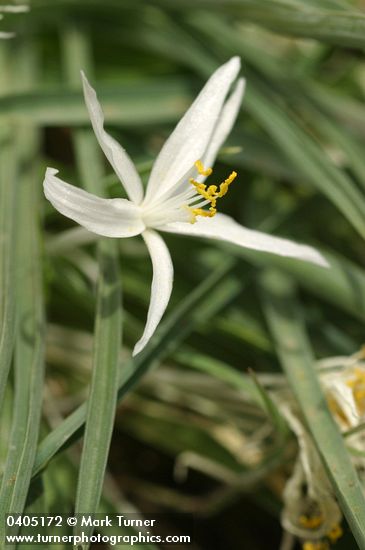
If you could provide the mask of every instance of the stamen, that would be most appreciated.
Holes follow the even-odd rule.
[[[315,542],[308,541],[304,542],[302,547],[303,549],[304,550],[329,550],[329,544],[325,541],[319,541]]]
[[[363,414],[365,410],[365,371],[358,367],[354,367],[354,374],[353,378],[347,381],[346,384],[348,387],[352,389],[353,396],[359,412]]]
[[[212,168],[204,168],[204,167],[203,163],[199,160],[197,161],[196,161],[195,165],[199,174],[202,175],[206,176],[210,176],[212,172]]]
[[[315,529],[319,527],[320,527],[323,522],[323,517],[322,515],[314,516],[309,516],[303,515],[299,517],[299,523],[304,527],[311,529]]]
[[[228,191],[230,185],[238,175],[234,170],[219,186],[215,185],[211,185],[208,187],[203,183],[199,182],[192,178],[190,179],[190,183],[194,186],[198,194],[202,196],[207,202],[206,204],[210,203],[209,210],[204,210],[201,208],[189,208],[192,214],[191,223],[195,223],[196,219],[196,216],[208,217],[212,217],[217,213],[216,205],[217,199],[225,196]],[[201,161],[199,159],[195,164],[199,175],[209,176],[212,172],[212,168],[205,168]]]
[[[328,539],[333,543],[337,541],[343,534],[343,531],[340,525],[339,524],[335,524],[332,528],[327,534]]]
[[[335,399],[331,396],[327,396],[327,401],[329,408],[333,415],[337,416],[338,419],[346,426],[348,426],[349,422],[348,418],[347,417],[337,400]]]

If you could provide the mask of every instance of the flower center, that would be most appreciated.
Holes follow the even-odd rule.
[[[158,227],[171,222],[185,222],[196,223],[196,216],[209,217],[213,217],[217,211],[216,206],[217,200],[226,194],[230,185],[238,174],[234,171],[219,185],[213,185],[207,186],[198,180],[200,176],[209,176],[212,172],[212,168],[205,168],[200,160],[194,163],[198,173],[197,179],[189,178],[190,186],[188,180],[190,174],[186,175],[169,188],[163,193],[151,199],[144,201],[141,205],[142,215],[147,227]],[[209,205],[209,210],[204,210],[203,207]]]
[[[187,207],[191,213],[191,217],[190,222],[195,224],[197,216],[208,217],[213,217],[217,211],[216,207],[217,199],[223,197],[228,191],[230,185],[238,175],[233,170],[230,175],[219,185],[212,185],[208,186],[203,183],[199,182],[193,178],[189,180],[196,190],[198,194],[202,196],[204,200],[200,203],[193,206],[189,206]],[[211,168],[205,168],[201,161],[199,159],[195,164],[199,175],[210,176],[213,172]],[[210,204],[209,210],[205,210],[201,207]]]
[[[324,519],[322,514],[321,514],[316,516],[317,515],[311,516],[303,515],[299,517],[299,523],[304,527],[310,529],[315,529],[321,526],[323,522]]]

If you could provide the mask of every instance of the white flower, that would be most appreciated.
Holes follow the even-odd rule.
[[[207,186],[203,183],[212,170],[203,166],[212,166],[217,154],[233,125],[241,103],[245,82],[242,78],[238,80],[231,94],[226,98],[240,70],[240,60],[235,56],[214,73],[164,145],[154,164],[145,193],[139,176],[133,163],[125,151],[104,129],[104,116],[95,92],[82,72],[85,100],[97,140],[124,187],[130,200],[100,198],[65,182],[56,177],[57,171],[51,168],[47,169],[44,184],[45,195],[57,210],[98,235],[121,238],[142,235],[150,253],[153,267],[153,275],[150,304],[144,333],[134,349],[134,356],[143,349],[153,334],[167,306],[172,289],[173,271],[171,257],[163,239],[155,230],[227,241],[239,246],[309,261],[323,266],[327,265],[323,257],[312,248],[245,228],[226,215],[216,214],[216,201],[225,194],[237,174],[233,172],[220,186]],[[209,210],[203,210],[205,205],[209,205]]]
[[[2,5],[0,8],[0,19],[4,18],[3,17],[2,13],[15,13],[13,14],[23,13],[29,11],[29,6],[25,5]],[[0,39],[4,39],[13,38],[16,34],[12,32],[0,32]]]

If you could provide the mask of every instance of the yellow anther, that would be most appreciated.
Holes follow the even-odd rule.
[[[340,525],[339,524],[335,524],[332,528],[327,534],[328,539],[332,542],[330,543],[334,543],[343,535],[343,531]]]
[[[346,383],[349,387],[353,388],[361,384],[365,384],[365,371],[359,367],[355,367],[354,370],[354,378],[351,378],[353,379],[347,381]]]
[[[303,543],[302,548],[304,550],[329,550],[329,544],[326,542],[315,542],[307,541]]]
[[[311,529],[315,529],[319,527],[323,522],[323,517],[322,515],[314,516],[309,516],[303,515],[299,517],[299,523],[304,527]]]
[[[234,180],[237,176],[237,174],[234,170],[229,176],[220,186],[220,192],[219,196],[222,197],[227,193],[229,186]]]
[[[348,419],[337,401],[331,396],[327,396],[327,401],[329,408],[333,415],[335,415],[338,419],[345,426],[349,425],[348,424]]]
[[[231,183],[232,183],[237,176],[237,174],[234,170],[219,186],[215,185],[211,185],[208,187],[203,183],[199,182],[192,178],[190,179],[190,183],[194,186],[198,194],[200,194],[205,200],[209,201],[210,205],[209,210],[205,210],[201,208],[191,208],[192,216],[191,223],[195,223],[196,219],[196,216],[209,217],[213,217],[216,213],[216,203],[218,198],[222,198],[227,192]],[[197,161],[195,164],[197,170],[200,175],[209,176],[212,172],[212,168],[205,169],[201,161]]]
[[[192,209],[193,215],[196,216],[209,217],[213,217],[216,212],[215,210],[213,214],[213,212],[209,210],[209,211],[204,210],[200,208],[196,209]],[[193,223],[195,223],[196,220],[195,219]]]
[[[354,390],[355,401],[359,402],[365,398],[365,387],[364,389],[360,389]]]
[[[200,160],[199,160],[195,162],[195,167],[196,167],[199,174],[202,175],[207,176],[211,175],[212,171],[212,168],[205,168],[203,164]]]
[[[347,386],[352,389],[353,394],[358,410],[362,415],[365,411],[365,370],[358,367],[354,367],[354,374],[352,378],[346,382]]]

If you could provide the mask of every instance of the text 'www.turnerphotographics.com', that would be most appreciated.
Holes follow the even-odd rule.
[[[167,514],[145,515],[131,514],[75,514],[71,515],[59,514],[8,514],[5,519],[6,527],[5,544],[20,544],[37,545],[66,543],[74,545],[97,543],[103,543],[111,546],[155,544],[182,545],[193,544],[193,521],[192,516],[185,514]]]

